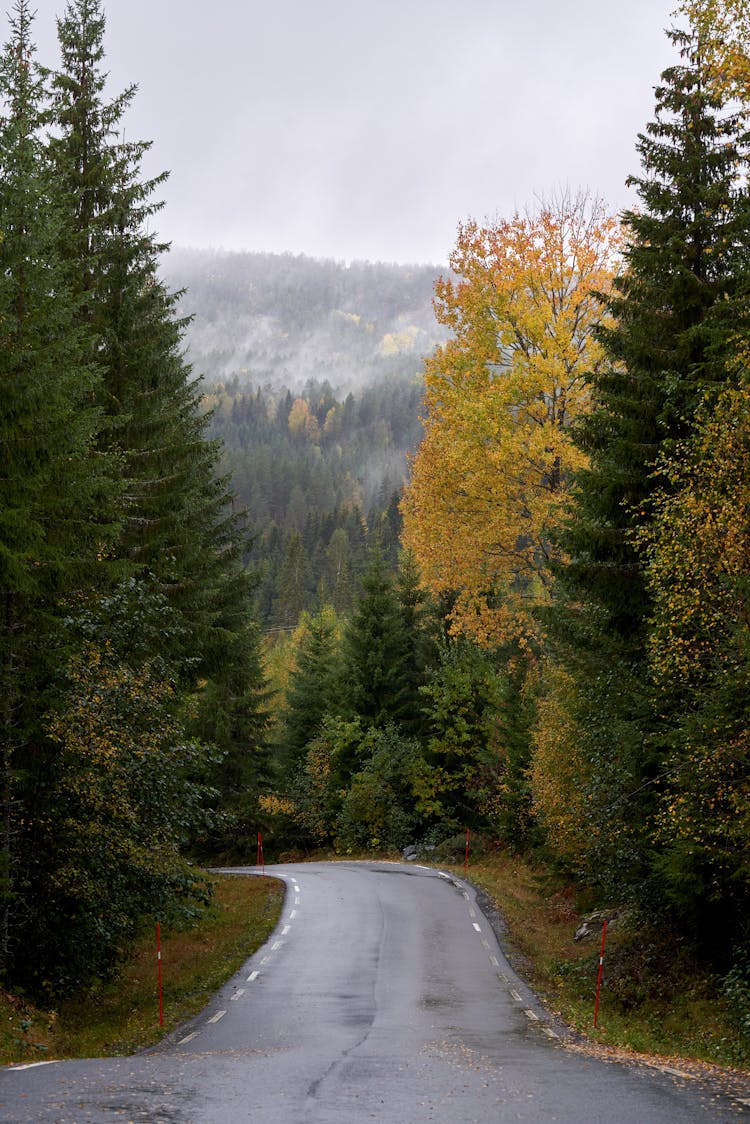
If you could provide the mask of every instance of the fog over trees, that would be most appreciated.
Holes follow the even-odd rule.
[[[434,267],[362,262],[345,263],[297,255],[177,249],[173,249],[163,261],[163,274],[171,289],[185,290],[180,311],[193,317],[184,334],[193,368],[210,383],[235,379],[244,388],[248,383],[300,390],[308,380],[327,381],[336,392],[344,394],[396,372],[418,374],[423,359],[447,333],[436,323],[432,309],[433,287],[438,274]]]
[[[400,533],[399,497],[408,473],[408,458],[420,441],[424,359],[448,333],[435,319],[432,302],[437,273],[433,267],[360,262],[351,264],[291,255],[216,252],[177,249],[165,257],[163,271],[172,289],[183,292],[179,311],[192,316],[183,340],[195,373],[203,376],[204,404],[211,412],[210,433],[223,443],[223,466],[231,475],[238,505],[249,512],[253,536],[246,558],[259,579],[255,607],[264,628],[294,627],[302,610],[316,611],[331,602],[339,612],[350,612],[365,569],[368,546],[377,539],[394,565]]]

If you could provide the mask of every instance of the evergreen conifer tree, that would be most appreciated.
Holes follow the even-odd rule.
[[[31,988],[54,978],[56,988],[72,987],[92,972],[105,971],[142,913],[203,892],[179,860],[180,847],[202,816],[205,752],[185,729],[184,694],[199,681],[225,706],[221,751],[233,750],[237,738],[260,741],[259,636],[248,628],[249,586],[242,567],[240,530],[223,480],[216,472],[218,448],[205,439],[207,420],[182,355],[176,300],[157,278],[160,247],[147,230],[155,181],[141,182],[139,166],[145,146],[120,143],[113,138],[133,91],[107,105],[103,104],[103,21],[99,0],[73,0],[59,24],[64,67],[53,79],[53,111],[42,117],[43,87],[31,62],[27,0],[19,0],[0,78],[9,112],[0,131],[0,222],[5,269],[0,284],[0,317],[8,338],[0,364],[4,386],[0,428],[15,465],[3,480],[1,564],[6,625],[2,640],[5,804],[4,854],[6,903],[4,946],[13,973]],[[163,784],[157,860],[148,868],[149,790],[142,785],[146,743],[155,788]],[[46,655],[57,674],[58,694],[48,691],[43,668]],[[76,822],[92,844],[72,846],[69,833]],[[56,924],[66,929],[67,942],[56,942],[49,930]],[[40,128],[50,121],[47,146],[40,144]],[[98,933],[97,955],[84,953]],[[11,963],[14,939],[23,952]],[[23,730],[23,705],[33,718]],[[64,605],[68,633],[59,626]],[[24,896],[11,892],[22,880]]]
[[[42,806],[50,749],[42,728],[42,715],[52,699],[53,677],[71,644],[64,625],[65,599],[96,582],[97,558],[112,539],[113,527],[104,522],[113,497],[115,472],[94,449],[101,418],[96,406],[98,379],[59,251],[62,218],[56,184],[40,138],[46,114],[46,92],[31,36],[32,18],[27,0],[17,0],[10,20],[10,38],[0,58],[0,97],[4,106],[0,127],[0,546],[0,751],[2,755],[2,923],[0,951],[10,976],[18,944],[19,918],[28,913],[33,885],[32,867],[45,846],[38,829],[45,816]]]
[[[62,242],[103,377],[103,404],[109,425],[103,442],[121,450],[125,486],[122,532],[113,554],[126,572],[140,577],[155,576],[163,593],[182,616],[181,649],[170,654],[190,661],[194,672],[202,659],[210,666],[220,662],[223,632],[237,623],[237,606],[246,614],[248,589],[242,572],[240,523],[232,513],[227,481],[217,473],[219,448],[205,438],[208,416],[202,411],[198,389],[182,356],[181,339],[185,324],[177,315],[178,294],[170,294],[158,276],[159,256],[165,249],[150,232],[147,225],[162,206],[152,198],[165,176],[143,181],[139,168],[148,143],[122,141],[116,136],[136,88],[131,87],[109,103],[104,99],[105,75],[102,68],[105,23],[100,0],[71,0],[58,26],[62,65],[53,78],[55,126],[48,145],[66,208],[66,227]]]
[[[553,632],[557,657],[575,677],[590,774],[591,863],[597,877],[609,879],[619,894],[645,894],[654,865],[653,819],[666,756],[665,698],[656,699],[649,680],[646,650],[652,609],[636,534],[650,519],[650,499],[657,489],[671,486],[659,469],[660,457],[691,431],[700,401],[715,394],[732,374],[730,321],[743,314],[747,275],[742,264],[750,232],[750,209],[742,170],[747,168],[749,138],[743,120],[705,80],[700,33],[694,29],[670,32],[681,62],[665,71],[656,93],[656,117],[638,143],[642,174],[632,178],[642,207],[624,214],[627,244],[623,271],[607,304],[615,322],[601,334],[609,362],[591,382],[593,408],[578,427],[577,440],[589,457],[589,467],[578,474],[576,494],[563,540],[567,561],[560,567]]]
[[[669,32],[682,61],[665,71],[656,92],[656,115],[637,145],[642,173],[629,179],[641,199],[641,209],[626,212],[623,221],[627,236],[626,265],[607,304],[615,322],[600,333],[610,361],[592,381],[593,410],[579,424],[577,441],[590,457],[590,469],[580,472],[574,518],[563,541],[571,558],[563,573],[567,587],[595,603],[604,615],[596,630],[641,645],[649,609],[641,563],[630,532],[645,519],[645,501],[660,483],[653,473],[664,444],[686,436],[703,395],[726,381],[730,320],[736,317],[747,282],[741,263],[750,235],[750,207],[741,171],[747,167],[750,144],[743,117],[725,106],[703,75],[701,41],[697,30]]]
[[[346,629],[344,640],[344,656],[347,678],[346,696],[350,713],[360,718],[365,727],[385,725],[389,720],[397,724],[411,717],[412,696],[409,687],[409,647],[404,618],[392,578],[385,565],[381,552],[376,547],[372,552],[370,566],[363,580],[363,590]]]
[[[404,668],[405,688],[403,726],[405,732],[418,737],[426,732],[427,722],[421,690],[439,657],[438,647],[439,625],[437,614],[420,584],[419,568],[413,554],[408,551],[401,551],[396,578],[396,591],[403,625],[406,649]]]
[[[215,672],[199,689],[196,701],[196,718],[192,728],[201,741],[216,748],[203,775],[214,793],[213,806],[217,814],[212,818],[208,828],[196,841],[200,849],[211,854],[223,853],[244,856],[251,854],[256,840],[259,795],[270,785],[272,762],[268,739],[270,694],[261,657],[258,630],[254,622],[227,634],[221,674]]]
[[[295,667],[290,677],[286,693],[285,724],[283,754],[285,770],[290,773],[298,766],[309,743],[319,734],[324,718],[340,712],[344,677],[341,656],[341,642],[335,613],[328,607],[318,613],[303,619],[304,630],[295,657]]]

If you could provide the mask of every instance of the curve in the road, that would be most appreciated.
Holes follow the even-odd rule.
[[[478,1121],[577,1122],[595,1113],[615,1124],[689,1124],[743,1114],[746,1106],[689,1080],[688,1074],[608,1063],[564,1048],[564,1031],[510,966],[471,886],[451,874],[416,865],[344,862],[267,868],[287,884],[281,920],[271,939],[218,994],[203,1014],[159,1046],[137,1057],[73,1062],[0,1072],[0,1120],[23,1124],[102,1124],[117,1119],[163,1124],[351,1124],[373,1120],[386,1124],[434,1124]]]

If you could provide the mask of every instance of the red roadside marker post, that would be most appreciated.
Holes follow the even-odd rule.
[[[264,856],[263,849],[262,836],[259,831],[257,834],[257,858],[256,865],[262,867],[262,873],[264,876],[265,872]]]
[[[594,1028],[597,1028],[598,1022],[598,1015],[600,995],[603,971],[604,955],[607,926],[607,921],[605,917],[602,926],[602,936],[599,963],[594,1014]]]
[[[161,932],[160,923],[156,922],[157,953],[157,968],[158,990],[159,1012],[159,1025],[163,1027],[163,997],[162,974],[161,939]]]

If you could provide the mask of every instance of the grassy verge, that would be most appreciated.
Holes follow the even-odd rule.
[[[581,918],[574,890],[554,882],[547,871],[506,853],[472,862],[468,877],[495,902],[507,926],[510,958],[555,1014],[593,1043],[653,1055],[694,1059],[722,1066],[750,1068],[750,1041],[740,1031],[735,1014],[721,992],[719,981],[701,969],[671,934],[639,930],[625,920],[609,926],[606,941],[603,982],[597,1028],[592,1027],[600,947],[599,935],[577,944],[572,938]]]
[[[12,996],[0,994],[0,1063],[29,1062],[52,1058],[108,1056],[135,1052],[139,1048],[156,1043],[179,1024],[199,1012],[211,996],[267,938],[277,923],[283,900],[283,885],[270,878],[216,875],[213,903],[198,922],[188,928],[171,930],[162,926],[162,962],[164,1027],[159,1026],[155,932],[147,933],[136,943],[119,977],[90,994],[66,1001],[55,1011],[41,1011]]]

